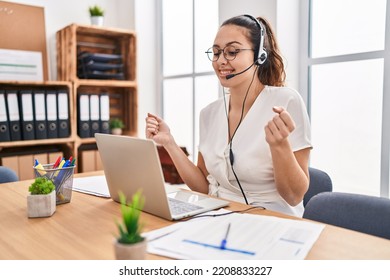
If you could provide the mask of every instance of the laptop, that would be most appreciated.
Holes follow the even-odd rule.
[[[129,200],[136,191],[141,189],[145,199],[143,211],[160,217],[169,220],[177,220],[227,206],[230,202],[220,199],[211,197],[201,193],[190,191],[165,183],[161,165],[157,149],[155,142],[149,139],[143,139],[135,137],[107,134],[95,133],[95,138],[100,155],[110,195],[114,201],[119,202],[119,191],[123,192]]]

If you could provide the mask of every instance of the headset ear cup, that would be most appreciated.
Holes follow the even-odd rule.
[[[265,49],[263,49],[258,58],[256,62],[257,65],[260,65],[264,63],[267,59],[267,53]]]

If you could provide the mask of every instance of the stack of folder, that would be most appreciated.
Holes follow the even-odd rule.
[[[69,93],[65,90],[48,90],[26,89],[21,90],[15,89],[8,89],[6,90],[0,89],[0,142],[41,139],[54,138],[67,138],[70,134],[69,99]]]
[[[78,121],[77,125],[78,129],[78,134],[80,138],[85,138],[94,137],[94,133],[109,133],[109,124],[110,112],[109,97],[108,93],[95,94],[81,93],[78,96]]]
[[[78,56],[78,77],[86,79],[107,79],[124,80],[122,57],[123,56],[115,54],[106,54],[85,52],[81,52]]]

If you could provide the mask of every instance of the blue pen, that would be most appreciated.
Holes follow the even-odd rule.
[[[231,224],[229,222],[227,229],[225,236],[225,237],[221,242],[220,249],[224,250],[225,249],[226,249],[227,238],[229,233]]]
[[[54,184],[55,184],[58,189],[59,187],[59,186],[63,178],[65,173],[67,173],[65,172],[67,171],[62,169],[65,168],[69,166],[70,164],[70,160],[66,160],[64,164],[62,166],[60,165],[61,170],[58,172],[60,172],[55,179]]]

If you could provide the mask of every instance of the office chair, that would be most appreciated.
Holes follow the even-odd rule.
[[[303,201],[304,207],[313,196],[322,192],[330,192],[333,190],[332,181],[329,175],[325,172],[321,170],[311,167],[309,167],[310,182],[308,190],[305,195]]]
[[[312,197],[305,207],[303,218],[309,219],[337,226],[365,233],[385,238],[390,239],[390,199],[381,197],[358,194],[335,192],[325,192]]]
[[[4,166],[0,166],[0,185],[1,183],[14,182],[19,180],[19,179],[17,175],[13,170],[9,168]]]

